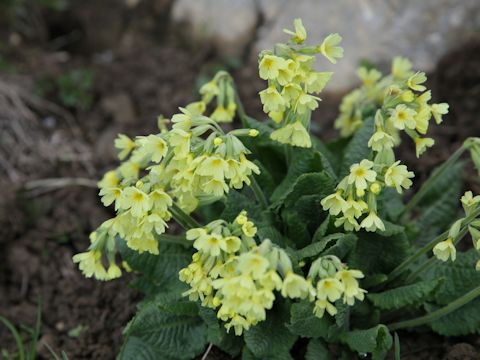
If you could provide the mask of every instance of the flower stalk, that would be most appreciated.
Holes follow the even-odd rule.
[[[480,296],[480,286],[470,291],[454,301],[448,305],[421,317],[395,323],[388,325],[389,330],[393,331],[401,329],[410,328],[420,326],[436,320],[454,311]]]

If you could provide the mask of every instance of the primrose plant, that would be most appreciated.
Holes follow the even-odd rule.
[[[378,69],[361,67],[357,72],[363,84],[343,98],[335,125],[341,137],[325,144],[310,134],[311,113],[319,106],[320,95],[333,73],[313,70],[317,54],[333,63],[344,55],[339,34],[328,35],[319,46],[306,45],[307,33],[297,18],[289,41],[259,55],[259,75],[267,84],[259,95],[269,119],[262,123],[246,115],[231,77],[222,71],[200,88],[201,99],[184,107],[169,120],[159,118],[159,133],[131,138],[120,134],[115,142],[122,165],[107,173],[99,183],[102,204],[115,207],[116,216],[104,222],[90,237],[89,251],[73,256],[85,276],[103,280],[119,278],[123,271],[136,273],[133,285],[145,294],[136,314],[124,330],[125,340],[118,359],[192,359],[215,346],[234,357],[241,355],[243,359],[318,359],[385,358],[390,351],[400,358],[399,330],[423,327],[443,335],[455,336],[480,332],[480,212],[480,197],[468,191],[461,197],[461,155],[468,150],[476,167],[480,169],[480,139],[471,137],[404,202],[404,192],[412,187],[414,175],[395,154],[401,139],[413,140],[417,158],[435,143],[427,134],[432,119],[439,125],[449,105],[432,103],[424,72],[414,72],[409,59],[394,58],[390,74],[384,76]],[[455,247],[469,233],[473,241],[473,249],[458,254]],[[240,120],[242,128],[226,131],[220,124]]]

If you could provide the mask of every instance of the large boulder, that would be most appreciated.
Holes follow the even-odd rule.
[[[327,89],[331,91],[344,91],[355,83],[355,70],[361,60],[367,60],[376,64],[388,71],[389,63],[394,56],[401,55],[410,58],[416,68],[426,71],[432,70],[439,59],[447,52],[458,45],[468,37],[480,29],[480,0],[361,0],[357,1],[345,0],[258,0],[263,16],[263,25],[259,31],[253,51],[272,47],[276,43],[287,39],[281,30],[287,27],[292,28],[293,18],[301,17],[309,35],[309,43],[320,43],[327,34],[337,32],[343,36],[343,45],[346,55],[334,66],[323,60],[318,64],[319,68],[335,71],[335,75]]]
[[[259,14],[255,0],[175,0],[172,10],[172,20],[175,27],[183,36],[187,40],[192,44],[201,46],[207,43],[213,45],[220,54],[226,56],[242,56],[247,46],[254,39]]]

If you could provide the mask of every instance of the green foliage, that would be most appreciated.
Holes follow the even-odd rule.
[[[363,159],[368,159],[371,153],[371,149],[367,146],[368,142],[374,131],[374,118],[369,118],[364,121],[361,127],[354,135],[344,150],[339,171],[339,178],[341,178],[348,174],[350,166],[355,163],[359,162]]]
[[[448,228],[456,217],[458,210],[459,200],[462,187],[462,179],[458,175],[463,169],[462,164],[458,164],[445,172],[443,176],[438,179],[424,197],[421,202],[419,212],[419,216],[416,222],[416,227],[420,230],[417,239],[418,243],[422,245],[426,244],[436,236]]]
[[[206,326],[202,319],[198,314],[198,308],[196,304],[187,302],[189,303],[180,303],[175,306],[163,306],[158,303],[148,303],[141,307],[139,311],[124,331],[126,339],[119,356],[119,360],[155,360],[160,358],[168,360],[171,359],[191,359],[202,352],[207,344],[207,335]]]
[[[37,311],[35,322],[33,328],[22,325],[22,330],[19,329],[5,317],[0,316],[0,325],[2,325],[6,328],[13,338],[16,346],[16,350],[14,353],[10,353],[7,349],[0,347],[0,353],[6,360],[18,358],[20,360],[35,360],[37,357],[37,345],[39,342],[41,334],[42,318],[40,305],[39,304]],[[44,345],[49,351],[53,359],[60,360],[59,356],[45,341]],[[68,360],[67,354],[62,350],[61,355],[61,360]],[[25,336],[27,340],[24,339]]]
[[[285,325],[289,317],[289,306],[287,302],[280,302],[271,312],[267,314],[267,319],[255,326],[245,333],[244,337],[246,345],[253,354],[261,359],[284,360],[294,360],[290,354],[290,350],[298,337],[289,331]]]
[[[368,298],[373,302],[376,307],[386,310],[399,309],[411,305],[417,305],[430,298],[439,285],[443,280],[443,278],[438,278],[431,281],[423,281],[410,285],[402,286],[385,291],[381,293],[372,293],[368,294]]]
[[[142,291],[148,298],[153,297],[168,302],[172,302],[182,298],[182,294],[187,288],[184,283],[180,282],[178,278],[178,272],[191,261],[192,250],[179,245],[159,243],[159,255],[156,256],[151,254],[145,253],[140,254],[127,247],[124,241],[119,241],[118,246],[121,252],[123,258],[133,270],[141,271],[141,275],[133,282],[133,286]]]
[[[440,166],[413,200],[402,191],[411,188],[412,173],[396,159],[394,138],[401,133],[414,139],[418,153],[434,141],[425,137],[423,116],[433,114],[436,120],[446,111],[446,104],[426,104],[427,93],[421,97],[424,73],[414,73],[405,58],[394,61],[394,74],[379,81],[380,73],[359,70],[364,86],[344,100],[337,124],[346,137],[326,144],[310,137],[311,113],[318,99],[305,91],[322,87],[329,73],[309,72],[309,55],[319,51],[330,60],[340,56],[338,33],[330,35],[321,47],[303,47],[304,28],[297,19],[291,41],[278,47],[279,54],[261,53],[260,76],[270,82],[260,99],[273,123],[260,122],[246,115],[230,76],[224,72],[201,88],[202,100],[182,108],[183,114],[174,114],[171,122],[159,123],[161,133],[133,141],[124,135],[115,144],[124,155],[123,170],[129,161],[145,161],[139,175],[122,176],[113,189],[102,185],[103,203],[114,202],[118,218],[98,230],[89,252],[75,255],[83,271],[98,277],[115,277],[117,269],[112,264],[116,249],[137,275],[133,285],[145,294],[137,313],[125,330],[125,342],[119,359],[193,359],[210,344],[244,360],[290,360],[299,355],[308,360],[363,357],[382,360],[393,347],[394,340],[389,330],[428,325],[439,334],[458,335],[480,332],[479,299],[452,312],[447,307],[480,284],[480,275],[475,271],[477,252],[460,253],[456,262],[436,263],[427,259],[432,250],[439,257],[453,251],[441,237],[421,248],[449,227],[460,209],[458,200],[462,186],[459,173],[463,165]],[[55,89],[65,105],[79,109],[90,105],[85,99],[94,78],[76,71],[59,79]],[[96,247],[120,226],[130,246],[156,253],[156,244],[149,227],[151,221],[163,231],[161,219],[168,221],[171,215],[185,229],[181,236],[159,235],[158,255],[133,251],[122,241],[100,254]],[[244,127],[230,132],[220,129],[219,121],[232,121],[236,114]],[[136,244],[138,233],[151,238],[144,248]],[[291,69],[283,65],[292,64],[303,72],[288,78]],[[395,359],[400,359],[400,343],[395,333]],[[104,273],[100,272],[108,260],[111,267]],[[287,88],[289,80],[302,86]],[[281,69],[286,78],[274,79]],[[285,60],[295,52],[302,57]],[[260,174],[250,174],[258,166]],[[431,111],[416,112],[429,106]],[[186,214],[196,207],[194,215]]]
[[[298,303],[292,304],[290,311],[291,312],[290,321],[286,326],[293,334],[310,338],[327,338],[329,329],[332,325],[332,321],[329,317],[325,316],[321,319],[313,315],[313,305],[309,302],[303,301]]]
[[[359,232],[356,251],[351,253],[347,261],[353,268],[357,268],[370,275],[377,274],[387,274],[397,266],[408,256],[411,251],[411,246],[403,228],[385,222],[386,231],[377,233]]]
[[[323,341],[319,339],[314,339],[310,340],[307,347],[307,351],[305,357],[306,360],[331,360],[332,358],[329,351],[327,347]]]
[[[387,327],[383,325],[379,325],[375,327],[367,330],[356,330],[348,332],[342,335],[342,340],[353,350],[361,354],[372,353],[372,360],[384,359],[386,354],[392,346],[393,342],[392,336],[390,334]]]
[[[473,249],[463,253],[458,254],[455,262],[450,262],[445,264],[441,263],[435,264],[426,276],[428,282],[432,279],[443,278],[446,280],[438,287],[434,297],[434,301],[426,306],[429,313],[441,307],[451,303],[462,295],[477,287],[480,282],[480,272],[475,270],[475,264],[478,260],[478,253]],[[436,332],[442,335],[449,336],[458,336],[476,333],[480,333],[480,299],[478,298],[450,313],[430,323],[430,327]]]
[[[94,74],[93,70],[86,68],[78,68],[65,73],[54,79],[46,77],[40,79],[36,84],[36,94],[42,97],[56,97],[61,104],[65,106],[73,109],[86,111],[90,109],[93,103],[94,98],[92,93],[94,82]]]

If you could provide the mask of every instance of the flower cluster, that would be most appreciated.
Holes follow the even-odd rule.
[[[198,250],[192,257],[192,262],[179,273],[180,280],[190,285],[190,289],[183,294],[193,301],[200,300],[202,305],[217,310],[217,317],[226,322],[225,326],[228,330],[233,327],[237,335],[241,335],[243,331],[265,319],[267,310],[273,306],[276,290],[285,298],[316,301],[315,314],[320,317],[324,314],[319,310],[322,305],[332,316],[336,314],[335,307],[328,301],[336,301],[342,296],[345,303],[353,305],[355,298],[362,300],[365,291],[359,288],[357,278],[364,277],[361,272],[347,270],[336,257],[331,256],[325,259],[318,259],[311,267],[307,280],[301,275],[294,273],[291,260],[284,250],[279,248],[266,238],[258,246],[254,239],[257,230],[255,226],[248,218],[246,212],[241,212],[232,224],[221,220],[216,220],[201,228],[190,229],[187,233],[187,239],[193,241],[194,248]],[[338,288],[339,297],[334,296],[328,284],[331,279]],[[316,289],[312,284],[315,279],[319,279]],[[339,270],[332,273],[333,268]]]
[[[393,187],[401,194],[404,189],[408,189],[412,184],[411,178],[414,176],[413,172],[408,171],[405,165],[400,165],[399,160],[389,165],[381,164],[365,159],[358,163],[351,165],[350,172],[336,187],[336,192],[322,199],[321,204],[325,210],[334,216],[340,215],[335,222],[335,227],[343,226],[346,231],[359,231],[361,227],[368,231],[385,230],[385,226],[383,222],[377,214],[377,197],[381,192],[383,187]]]
[[[235,100],[235,91],[232,79],[228,73],[224,71],[219,71],[214,77],[213,79],[202,86],[199,91],[202,96],[202,102],[207,105],[214,99],[216,100],[216,106],[213,112],[211,113],[210,118],[217,122],[232,122],[237,108]]]
[[[228,83],[231,79],[224,74],[220,74],[201,89],[204,100],[190,104],[171,118],[172,128],[167,128],[168,121],[161,119],[159,125],[161,132],[155,135],[140,136],[133,140],[121,133],[115,142],[121,164],[117,169],[107,172],[99,183],[101,201],[106,206],[113,205],[117,213],[115,217],[102,224],[92,237],[93,241],[87,253],[75,257],[81,268],[90,269],[93,259],[97,269],[101,268],[106,256],[112,265],[116,236],[124,239],[129,247],[141,253],[145,251],[154,254],[158,254],[158,245],[157,236],[163,234],[168,227],[167,223],[175,214],[174,207],[179,211],[189,213],[203,203],[210,203],[224,196],[231,188],[240,189],[245,184],[249,185],[251,176],[260,172],[258,166],[246,158],[249,151],[238,137],[246,136],[255,137],[259,131],[250,129],[238,129],[226,133],[213,118],[204,115],[213,93],[223,101],[234,102]],[[100,279],[108,279],[99,271],[83,270],[88,277],[93,275]],[[120,271],[114,271],[114,275],[119,275]],[[221,121],[228,121],[223,116]]]
[[[433,117],[438,125],[442,122],[442,116],[448,112],[448,103],[430,104],[431,96],[431,91],[426,88],[424,84],[427,78],[424,72],[412,72],[412,64],[408,59],[397,57],[393,60],[390,75],[383,77],[381,73],[375,69],[360,68],[357,73],[362,81],[362,86],[345,96],[340,106],[340,114],[335,123],[335,127],[339,129],[342,136],[347,137],[354,133],[360,126],[365,118],[372,115],[380,109],[379,121],[375,121],[376,131],[370,142],[373,149],[389,149],[399,142],[399,131],[405,131],[415,144],[417,156],[421,155],[426,149],[434,144],[434,140],[423,136],[427,133],[430,120]]]
[[[477,219],[480,215],[478,212],[480,209],[480,195],[473,196],[472,191],[466,191],[461,199],[460,199],[465,213],[465,217],[458,219],[450,228],[448,234],[447,239],[436,244],[433,249],[434,256],[438,259],[445,262],[449,260],[456,261],[456,251],[455,244],[460,241],[462,236],[461,231],[462,226],[465,226],[466,217],[474,217],[468,224],[467,228],[473,242],[473,245],[476,250],[480,250],[480,219]],[[476,265],[477,271],[480,271],[480,259]]]
[[[356,299],[362,301],[364,300],[365,290],[360,288],[358,280],[364,277],[363,273],[358,270],[349,270],[337,257],[329,255],[319,258],[312,263],[308,275],[309,282],[313,283],[317,280],[315,290],[310,298],[311,301],[315,301],[314,314],[318,317],[322,318],[326,310],[332,317],[338,312],[333,303],[341,299],[346,304],[350,306],[354,305]]]
[[[402,58],[395,58],[392,67],[392,74],[383,78],[377,70],[361,68],[358,73],[364,85],[346,96],[341,105],[341,114],[335,123],[344,136],[349,136],[361,125],[364,117],[374,114],[374,132],[367,143],[372,152],[372,157],[350,166],[350,173],[338,185],[335,192],[322,200],[322,206],[334,216],[340,216],[336,219],[335,226],[342,226],[348,231],[364,229],[368,231],[385,230],[384,223],[377,214],[377,197],[385,187],[393,188],[399,193],[411,187],[414,174],[407,167],[396,160],[393,148],[399,144],[399,132],[403,131],[415,141],[417,157],[434,144],[434,139],[421,136],[427,133],[430,120],[433,116],[438,124],[442,122],[442,115],[448,113],[448,104],[429,104],[431,94],[423,84],[426,80],[425,74],[411,72],[411,62]]]
[[[272,139],[281,143],[302,147],[311,147],[311,140],[308,132],[310,125],[311,112],[318,107],[318,103],[321,99],[317,96],[324,88],[332,76],[332,72],[315,72],[312,67],[315,60],[315,54],[320,53],[333,63],[339,58],[343,56],[343,49],[338,45],[342,39],[339,34],[328,35],[320,46],[304,46],[307,35],[300,19],[294,21],[295,31],[284,30],[293,37],[287,44],[277,44],[274,51],[265,51],[260,54],[259,61],[259,74],[261,78],[268,81],[268,87],[260,92],[260,98],[263,105],[263,109],[275,123],[279,124],[279,128],[270,135]]]

